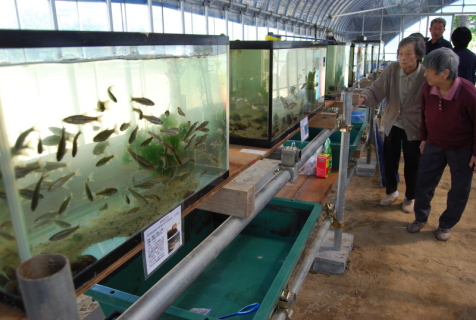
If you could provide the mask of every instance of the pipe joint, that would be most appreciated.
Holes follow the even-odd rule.
[[[353,125],[349,124],[340,123],[339,130],[342,132],[346,133],[351,132],[351,131],[353,127]]]

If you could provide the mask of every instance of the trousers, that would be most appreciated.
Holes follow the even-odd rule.
[[[402,149],[403,149],[404,167],[404,175],[406,188],[405,193],[405,197],[410,200],[415,199],[415,191],[418,171],[420,160],[420,152],[419,148],[421,141],[419,140],[408,141],[405,130],[395,126],[393,126],[388,136],[385,136],[383,150],[383,159],[385,171],[386,183],[386,194],[390,194],[397,191],[397,179],[398,171]]]
[[[431,209],[431,202],[437,186],[447,165],[449,166],[451,175],[451,187],[447,195],[447,205],[446,209],[439,218],[439,227],[450,229],[459,222],[467,203],[471,189],[471,185],[473,176],[472,169],[468,166],[472,156],[472,149],[453,149],[445,150],[426,142],[421,159],[417,180],[416,197],[414,205],[415,219],[421,222],[427,222]]]

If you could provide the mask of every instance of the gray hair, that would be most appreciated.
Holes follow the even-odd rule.
[[[404,46],[410,44],[412,44],[414,48],[415,53],[417,57],[418,62],[420,62],[425,54],[426,52],[426,46],[424,41],[422,37],[414,36],[410,36],[401,40],[398,46],[397,51],[397,55],[398,55],[400,48]]]
[[[447,69],[449,70],[448,80],[452,80],[458,77],[458,72],[459,58],[457,54],[452,50],[448,48],[440,48],[430,52],[425,58],[423,64],[426,69],[431,69],[435,71],[435,74],[438,74],[442,72]]]
[[[431,21],[430,28],[433,26],[433,23],[442,23],[445,29],[446,25],[446,20],[444,18],[438,17],[440,18],[436,18]]]

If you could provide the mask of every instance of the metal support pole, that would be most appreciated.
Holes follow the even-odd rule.
[[[374,134],[374,122],[375,112],[375,108],[369,108],[370,117],[369,122],[369,126],[367,144],[367,152],[366,163],[369,164],[371,163],[371,156],[372,146],[376,145],[375,144],[374,139],[375,132]]]
[[[182,27],[181,33],[184,34],[185,34],[185,16],[184,11],[185,1],[183,0],[181,0],[180,3],[181,22],[181,29]]]
[[[150,32],[154,33],[154,28],[153,13],[152,4],[152,0],[147,0],[148,11],[148,15],[150,28]]]
[[[206,34],[208,35],[210,34],[209,31],[209,5],[207,2],[204,7],[205,23],[206,30]]]
[[[347,184],[347,172],[349,152],[350,136],[350,130],[345,130],[345,132],[341,132],[341,146],[339,166],[338,188],[336,202],[336,218],[337,222],[342,222],[344,217],[345,201],[345,196]],[[351,123],[351,110],[353,109],[352,100],[353,93],[350,91],[344,91],[344,97],[343,124],[344,128],[348,127]],[[333,250],[337,251],[341,251],[342,233],[342,228],[336,228],[335,233]]]

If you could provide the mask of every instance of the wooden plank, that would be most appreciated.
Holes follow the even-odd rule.
[[[255,210],[255,185],[241,182],[231,181],[224,187],[198,206],[199,209],[235,216],[242,218],[249,216]]]
[[[308,175],[302,175],[298,174],[297,180],[293,183],[289,182],[276,194],[276,197],[284,198],[289,199],[294,199],[295,195],[302,186],[308,177]]]
[[[313,176],[308,176],[305,182],[295,195],[293,199],[297,200],[313,202],[320,203],[322,206],[327,200],[327,198],[334,184],[337,180],[338,176],[338,171],[333,169],[332,174],[327,178],[320,178]]]
[[[309,122],[309,127],[318,128],[330,129],[334,129],[336,126],[337,113],[332,113],[322,112],[324,113],[320,113],[317,117],[315,117],[310,121]]]

